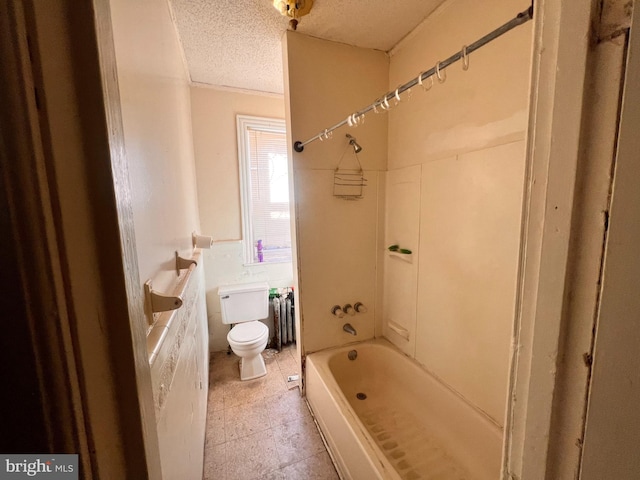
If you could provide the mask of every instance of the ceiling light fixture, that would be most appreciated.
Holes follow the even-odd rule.
[[[290,25],[292,30],[296,30],[299,18],[309,13],[313,5],[313,0],[273,0],[273,6],[284,16],[291,18]]]

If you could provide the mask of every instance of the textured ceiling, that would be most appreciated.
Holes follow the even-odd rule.
[[[283,93],[281,38],[288,25],[288,19],[280,15],[269,0],[170,0],[181,40],[192,81],[206,84],[275,93]],[[301,18],[298,28],[298,32],[317,37],[362,47],[388,51],[440,5],[445,0],[315,0],[310,14]]]

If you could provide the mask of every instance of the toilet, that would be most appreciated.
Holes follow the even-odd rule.
[[[228,333],[227,340],[233,352],[241,358],[240,367],[240,380],[250,380],[266,375],[266,367],[261,353],[266,347],[269,336],[269,329],[265,324],[259,321],[268,317],[268,297],[269,287],[266,282],[224,286],[220,286],[218,292],[220,299],[222,323],[235,325]]]

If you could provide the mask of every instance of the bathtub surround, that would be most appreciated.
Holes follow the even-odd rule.
[[[331,314],[331,307],[359,301],[372,308],[348,319],[358,333],[357,340],[373,338],[377,283],[376,255],[379,248],[378,223],[386,168],[387,118],[381,115],[368,117],[364,126],[351,132],[363,149],[358,155],[367,183],[361,200],[344,200],[333,195],[334,172],[344,155],[345,161],[353,161],[354,150],[343,132],[335,131],[333,139],[308,145],[302,153],[292,153],[293,162],[300,298],[303,303],[295,305],[302,324],[301,333],[305,351],[310,352],[354,341],[355,337],[342,330],[345,321]],[[388,59],[385,53],[312,38],[293,32],[287,32],[284,39],[286,101],[291,123],[290,140],[305,139],[316,134],[320,127],[332,124],[387,89]]]
[[[506,399],[511,331],[514,316],[525,156],[525,138],[529,81],[532,21],[513,30],[470,55],[470,69],[465,71],[457,64],[447,68],[447,81],[436,85],[428,92],[416,91],[412,100],[389,112],[389,162],[387,205],[386,244],[405,242],[413,248],[413,265],[399,265],[391,258],[385,259],[390,275],[384,294],[390,303],[386,304],[382,327],[386,335],[440,379],[502,425]],[[420,66],[432,64],[504,22],[516,11],[527,9],[529,2],[454,0],[445,4],[393,50],[390,62],[390,86],[414,74]],[[406,322],[406,329],[416,333],[405,342],[389,331],[389,321]],[[399,308],[397,299],[400,295],[410,306],[395,320],[390,315]],[[473,23],[459,18],[477,19]]]
[[[504,420],[511,334],[515,304],[525,153],[524,148],[530,67],[531,23],[518,27],[471,54],[467,72],[459,61],[446,69],[446,80],[425,91],[417,86],[387,113],[368,113],[363,127],[336,129],[331,139],[307,145],[302,153],[293,153],[297,200],[299,262],[304,348],[309,352],[354,341],[354,337],[340,330],[343,323],[330,315],[330,306],[352,299],[356,290],[373,307],[371,316],[351,322],[358,333],[357,340],[384,336],[500,425]],[[285,37],[289,82],[288,97],[292,126],[292,141],[310,137],[362,107],[506,22],[531,5],[527,2],[453,0],[445,3],[388,53],[389,57],[372,66],[377,53],[289,33]],[[364,150],[359,154],[369,183],[363,200],[348,203],[335,201],[328,185],[346,142],[340,142],[346,132],[357,137]],[[405,257],[386,249],[395,244],[412,251]],[[383,70],[388,69],[388,80],[382,83]],[[385,139],[367,137],[375,132]],[[319,262],[316,252],[326,252]],[[341,70],[340,77],[327,73]]]
[[[512,325],[514,312],[519,246],[520,220],[524,172],[524,142],[516,142],[424,164],[422,178],[418,274],[415,358],[429,370],[487,413],[497,422],[502,422],[505,407]]]
[[[376,333],[389,339],[407,355],[414,356],[416,340],[417,290],[419,259],[419,253],[421,197],[421,186],[422,170],[421,166],[412,166],[401,169],[389,171],[386,176],[385,237],[385,245],[404,245],[412,250],[411,261],[407,261],[385,248],[384,253],[383,314],[377,325]]]
[[[446,69],[446,81],[441,84],[436,81],[434,87],[426,93],[416,87],[411,100],[389,112],[389,170],[443,158],[450,158],[458,154],[504,144],[524,139],[527,125],[527,106],[529,97],[531,40],[533,22],[528,22],[512,30],[469,56],[469,69],[464,71],[460,62]],[[430,66],[502,24],[516,13],[530,7],[530,1],[490,0],[481,4],[468,0],[452,0],[444,4],[390,52],[389,88],[415,76],[416,72]]]

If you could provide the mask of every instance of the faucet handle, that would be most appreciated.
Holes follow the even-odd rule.
[[[343,308],[342,309],[344,312],[345,313],[351,316],[355,316],[356,312],[356,311],[352,305],[350,304],[345,304]]]
[[[344,312],[340,306],[338,305],[334,305],[331,309],[331,313],[339,318],[343,318],[344,316]]]
[[[356,302],[353,307],[357,313],[366,313],[368,310],[366,306],[364,304],[360,302]]]

